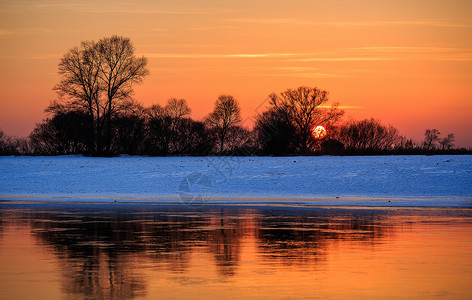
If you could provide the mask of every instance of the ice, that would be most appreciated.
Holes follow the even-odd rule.
[[[304,157],[139,157],[127,156],[111,158],[72,156],[46,157],[0,157],[0,199],[7,200],[101,201],[129,201],[203,203],[280,203],[330,205],[389,206],[439,206],[472,207],[472,155],[457,156],[357,156],[336,157],[326,156]],[[194,186],[181,185],[183,181]]]

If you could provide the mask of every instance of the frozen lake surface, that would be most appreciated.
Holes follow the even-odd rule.
[[[317,205],[380,206],[427,206],[472,207],[472,156],[418,156],[318,157],[127,157],[103,158],[72,156],[48,157],[0,157],[0,200],[102,202],[146,202],[165,203],[169,202],[193,204],[209,203],[267,203]]]
[[[37,299],[42,296],[48,299],[400,299],[472,299],[472,210],[427,208],[419,209],[392,209],[368,208],[362,209],[212,205],[197,208],[183,205],[107,204],[0,203],[0,299]]]

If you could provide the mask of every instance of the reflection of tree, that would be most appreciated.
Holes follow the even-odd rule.
[[[211,230],[208,231],[208,237],[206,238],[209,250],[215,257],[217,268],[218,266],[218,271],[221,275],[230,276],[234,275],[237,266],[240,259],[241,241],[245,234],[250,231],[244,226],[248,219],[234,218],[228,218],[229,209],[225,211],[222,211],[220,216],[216,216],[211,219]]]
[[[35,215],[31,217],[32,232],[55,248],[55,252],[61,259],[61,264],[64,268],[63,287],[67,294],[81,294],[96,299],[127,299],[145,295],[145,283],[133,267],[128,254],[144,249],[137,233],[141,227],[139,223],[128,222],[120,215],[111,218],[101,215],[83,215],[67,214],[63,215],[45,214]]]
[[[3,234],[4,226],[7,224],[4,224],[4,213],[3,215],[2,210],[0,210],[0,238],[1,238]]]
[[[189,255],[196,240],[201,239],[201,235],[198,231],[190,229],[206,225],[201,221],[186,217],[176,217],[165,215],[144,215],[134,216],[130,214],[111,213],[107,214],[80,213],[76,214],[60,214],[54,212],[50,214],[33,214],[29,217],[33,233],[42,240],[53,246],[57,255],[61,258],[64,269],[63,283],[65,292],[71,294],[79,294],[98,299],[106,298],[119,299],[125,299],[145,295],[146,289],[144,278],[140,275],[135,263],[136,259],[143,258],[163,262],[174,272],[182,272],[187,268],[189,261]]]
[[[35,236],[53,248],[63,267],[63,290],[70,295],[80,295],[96,299],[113,298],[125,299],[146,295],[146,285],[144,276],[139,269],[140,262],[151,262],[154,267],[163,266],[173,273],[182,273],[189,269],[191,253],[198,249],[208,252],[214,256],[216,268],[219,276],[227,277],[235,275],[240,261],[242,244],[246,237],[254,238],[262,260],[266,259],[272,263],[295,264],[301,261],[311,263],[325,258],[328,247],[333,243],[356,240],[367,242],[383,237],[386,232],[384,225],[376,226],[385,217],[377,212],[373,214],[337,210],[303,209],[262,209],[256,210],[223,208],[217,209],[211,208],[195,211],[183,206],[169,208],[159,207],[159,211],[148,210],[142,211],[111,212],[73,211],[31,211],[10,213],[7,219],[16,220],[16,224],[28,224]]]
[[[375,214],[375,215],[359,212],[355,214],[339,215],[339,210],[332,213],[324,210],[293,210],[289,216],[286,212],[278,211],[270,211],[270,215],[262,217],[258,226],[257,236],[259,241],[258,245],[261,253],[273,262],[278,261],[287,264],[297,263],[301,261],[308,261],[315,262],[326,257],[324,254],[332,242],[340,243],[343,241],[372,241],[383,236],[386,232],[384,226],[375,226],[377,218],[383,218],[382,215]]]

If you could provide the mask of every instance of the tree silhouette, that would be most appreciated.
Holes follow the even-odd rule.
[[[345,148],[349,150],[355,150],[383,151],[388,150],[393,148],[400,138],[397,129],[390,125],[386,126],[382,125],[380,121],[372,118],[358,121],[351,120],[339,127],[337,137],[338,140],[343,143]]]
[[[230,127],[235,126],[241,121],[240,110],[238,103],[231,95],[221,95],[217,100],[213,112],[206,118],[206,122],[210,128],[214,130],[217,139],[219,143],[219,150],[221,153],[224,149]]]
[[[440,133],[439,130],[435,129],[427,129],[425,132],[425,137],[424,142],[423,144],[426,150],[432,150],[436,148],[436,143],[439,142],[439,137]]]
[[[344,111],[338,109],[338,104],[334,103],[330,108],[322,107],[329,100],[327,91],[321,90],[315,87],[301,86],[295,89],[288,89],[279,96],[275,94],[270,95],[270,103],[273,108],[277,109],[280,113],[285,114],[285,119],[290,121],[296,129],[297,139],[297,148],[300,153],[306,153],[314,147],[316,140],[313,138],[312,129],[318,125],[322,125],[326,126],[334,123],[339,120],[344,113]]]
[[[451,149],[454,145],[455,136],[452,132],[451,134],[448,134],[448,136],[440,140],[439,142],[440,146],[441,144],[442,150]]]
[[[147,61],[144,57],[139,58],[134,55],[134,48],[129,38],[114,36],[97,41],[88,41],[82,42],[80,47],[74,47],[65,54],[59,64],[59,73],[62,77],[60,83],[54,87],[59,96],[59,102],[53,102],[46,111],[55,113],[60,111],[81,110],[87,113],[90,119],[90,134],[93,142],[89,146],[92,153],[105,153],[110,151],[112,135],[111,122],[114,115],[128,107],[133,93],[133,85],[142,81],[145,76],[149,73],[146,67]]]
[[[111,151],[114,153],[127,154],[132,155],[143,154],[144,148],[143,146],[146,135],[146,120],[143,107],[139,104],[135,104],[134,107],[128,109],[118,114],[113,118],[111,120],[112,136]]]
[[[144,153],[152,155],[186,154],[190,155],[201,155],[208,154],[213,147],[213,142],[210,138],[203,122],[191,120],[189,117],[191,110],[184,99],[180,99],[170,98],[165,108],[157,104],[145,109],[146,125],[146,138],[144,144]]]
[[[55,114],[52,118],[44,120],[44,121],[35,127],[30,135],[30,141],[32,149],[35,154],[49,155],[53,154],[57,155],[70,154],[81,154],[86,152],[90,137],[88,133],[90,132],[88,126],[90,125],[87,114],[81,111],[70,111]]]
[[[26,139],[7,136],[1,128],[0,131],[0,155],[12,155],[25,154],[29,153],[29,149],[28,146],[29,146]]]
[[[167,104],[165,108],[166,114],[172,118],[178,119],[181,118],[189,117],[191,110],[187,104],[185,99],[182,99],[172,98],[170,99],[169,99]]]
[[[1,128],[0,131],[0,155],[6,155],[8,154],[7,150],[7,146],[6,137],[3,130]]]
[[[281,110],[273,107],[257,116],[254,129],[257,135],[260,151],[261,149],[262,154],[277,155],[295,154],[297,144],[295,140],[296,134],[296,128],[288,118],[288,115]]]

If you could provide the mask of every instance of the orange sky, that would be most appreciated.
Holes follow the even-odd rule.
[[[130,37],[138,54],[148,57],[151,74],[136,90],[136,98],[145,105],[155,103],[164,104],[169,97],[185,98],[193,110],[192,117],[201,119],[210,112],[217,97],[222,93],[231,94],[239,101],[246,124],[251,124],[259,106],[271,92],[278,92],[301,85],[315,86],[329,91],[331,100],[340,102],[346,108],[347,118],[378,118],[399,128],[402,134],[420,141],[426,128],[438,128],[442,134],[456,133],[456,146],[472,147],[472,17],[472,1],[401,0],[383,1],[273,1],[244,0],[232,1],[42,1],[0,1],[0,127],[9,135],[25,136],[47,115],[42,112],[55,95],[51,88],[59,81],[57,65],[62,55],[84,40],[95,40],[114,34]]]

